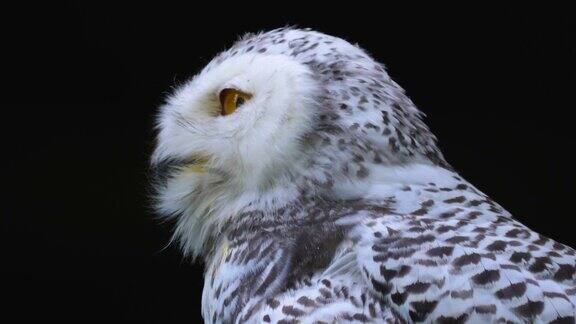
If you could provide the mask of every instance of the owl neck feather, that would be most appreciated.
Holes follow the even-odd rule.
[[[278,222],[277,214],[279,210],[289,207],[295,207],[310,199],[327,199],[346,206],[351,201],[373,199],[384,199],[392,195],[400,186],[413,185],[424,185],[433,183],[439,186],[452,186],[462,180],[452,171],[430,164],[413,163],[408,165],[389,166],[379,165],[369,166],[370,177],[363,179],[340,177],[335,177],[329,185],[324,182],[325,178],[321,177],[314,179],[311,174],[295,179],[286,178],[263,191],[257,189],[243,190],[233,189],[229,186],[220,186],[221,190],[208,190],[200,193],[190,205],[185,214],[178,228],[182,230],[178,235],[188,235],[183,240],[189,244],[190,252],[197,256],[202,255],[207,258],[214,253],[218,238],[232,225],[245,224],[256,226],[260,222],[265,222],[273,219]],[[190,227],[194,227],[194,231],[183,232]]]

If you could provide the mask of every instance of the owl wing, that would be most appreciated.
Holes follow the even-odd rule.
[[[428,321],[449,323],[498,321],[527,322],[574,322],[575,315],[576,289],[575,277],[576,267],[575,251],[571,248],[540,235],[516,221],[498,205],[473,188],[466,186],[451,189],[429,188],[420,189],[406,188],[404,194],[411,194],[420,204],[413,211],[399,211],[393,207],[387,212],[369,212],[361,224],[354,229],[353,234],[358,265],[364,280],[377,299],[389,305],[405,318],[414,321]]]

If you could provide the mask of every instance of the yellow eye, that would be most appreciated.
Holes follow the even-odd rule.
[[[235,112],[235,110],[244,104],[248,100],[252,97],[251,95],[232,88],[223,89],[220,93],[221,115],[225,116]]]

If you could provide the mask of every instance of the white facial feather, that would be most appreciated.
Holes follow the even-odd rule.
[[[232,58],[213,68],[202,72],[171,96],[160,111],[158,145],[153,157],[154,164],[170,157],[188,160],[200,157],[208,160],[202,167],[204,173],[194,168],[186,168],[174,173],[159,197],[158,208],[162,214],[175,215],[181,214],[175,236],[184,239],[183,248],[198,253],[210,232],[251,204],[257,202],[264,208],[278,201],[284,201],[291,195],[290,191],[274,192],[273,186],[284,179],[284,174],[301,167],[299,139],[308,129],[316,110],[315,96],[318,92],[318,86],[307,67],[283,56],[277,55],[246,54]],[[220,115],[219,92],[226,88],[233,88],[253,95],[235,113],[225,116]]]
[[[153,160],[158,161],[169,156],[186,159],[196,155],[208,156],[210,160],[209,167],[232,173],[235,181],[241,181],[243,185],[258,185],[264,182],[260,177],[265,175],[263,171],[279,164],[287,166],[295,160],[293,155],[298,154],[298,139],[307,128],[314,113],[314,95],[318,93],[316,84],[310,76],[310,71],[303,65],[282,56],[267,56],[256,54],[247,54],[229,59],[213,69],[201,73],[171,97],[162,109],[159,124],[160,130],[158,144]],[[232,115],[220,116],[219,92],[225,88],[234,88],[254,95]],[[190,124],[182,128],[180,119]]]

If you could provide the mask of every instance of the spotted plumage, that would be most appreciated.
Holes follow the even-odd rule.
[[[450,323],[485,322],[520,323],[531,322],[574,323],[576,295],[576,257],[573,249],[538,234],[515,220],[508,212],[457,174],[444,159],[433,135],[422,121],[422,114],[380,65],[361,49],[341,39],[308,30],[286,28],[243,37],[228,50],[216,56],[201,73],[174,93],[160,111],[158,143],[152,162],[157,175],[158,211],[176,221],[175,238],[186,253],[202,259],[206,265],[202,310],[205,322],[222,323],[264,322],[277,323],[389,322],[394,323],[427,322]],[[251,95],[232,115],[220,116],[218,94],[228,87]]]

